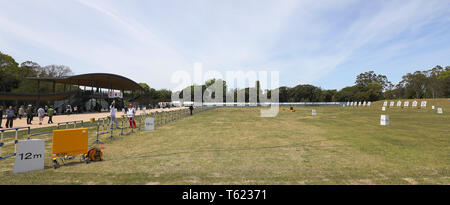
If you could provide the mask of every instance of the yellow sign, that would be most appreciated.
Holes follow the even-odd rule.
[[[88,150],[88,128],[79,128],[75,129],[55,130],[53,131],[52,154],[53,157],[60,157],[76,155],[82,154],[86,154]]]

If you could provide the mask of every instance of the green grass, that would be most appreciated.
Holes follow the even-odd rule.
[[[296,112],[282,111],[274,118],[259,118],[261,108],[220,108],[197,114],[159,127],[154,131],[119,137],[114,140],[104,139],[104,161],[88,164],[81,163],[76,160],[55,170],[51,166],[51,160],[46,158],[46,169],[22,174],[12,174],[14,159],[0,160],[0,184],[242,184],[450,184],[450,102],[446,99],[428,100],[428,109],[396,108],[388,108],[386,112],[381,111],[381,102],[374,103],[371,108],[315,107],[297,107]],[[388,114],[392,123],[388,126],[379,126],[380,114]],[[444,114],[440,115],[430,108],[432,104],[444,108]],[[317,109],[318,116],[311,116],[311,109]],[[90,132],[90,141],[94,140],[94,132]],[[47,143],[48,157],[51,139]]]

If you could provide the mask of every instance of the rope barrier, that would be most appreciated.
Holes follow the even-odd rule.
[[[123,136],[135,133],[136,128],[140,133],[144,130],[142,126],[145,124],[145,119],[148,117],[153,117],[155,127],[164,125],[190,116],[190,112],[189,109],[176,109],[178,110],[164,111],[157,111],[149,113],[144,112],[140,115],[136,115],[134,119],[136,127],[130,125],[134,125],[127,116],[123,116],[119,119],[122,126],[119,128],[121,131],[119,136]],[[31,127],[19,127],[17,128],[12,128],[4,129],[0,130],[1,134],[0,143],[0,159],[14,157],[17,151],[17,146],[19,139],[19,130],[27,129],[27,139],[31,139],[31,136],[35,136],[44,134],[48,134],[52,132],[52,130],[50,131],[31,134]],[[103,118],[98,118],[96,123],[85,125],[88,127],[96,129],[96,138],[93,144],[104,144],[100,138],[103,135],[109,134],[109,139],[114,139],[114,126],[113,122],[110,117],[105,117]],[[14,140],[14,154],[6,156],[2,156],[2,148],[7,145],[4,141],[5,135],[9,131],[15,131]],[[57,129],[69,129],[73,123],[73,128],[77,128],[77,124],[81,124],[81,127],[85,127],[83,120],[74,121],[62,122],[57,123]],[[214,108],[216,107],[196,107],[193,111],[193,113],[200,113]],[[130,130],[126,133],[127,129]]]

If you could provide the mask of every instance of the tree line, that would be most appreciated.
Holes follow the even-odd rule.
[[[282,86],[273,90],[261,90],[259,81],[256,82],[254,87],[228,89],[226,81],[219,79],[211,79],[207,81],[202,85],[192,85],[183,90],[192,93],[197,89],[201,90],[201,94],[206,93],[214,98],[216,93],[208,93],[207,88],[212,86],[221,85],[224,101],[225,103],[227,96],[233,95],[236,103],[238,93],[245,92],[245,102],[250,102],[250,92],[256,92],[258,97],[264,93],[270,98],[272,93],[276,90],[279,92],[279,102],[336,102],[359,101],[374,101],[386,99],[439,98],[450,97],[450,66],[436,66],[428,70],[418,71],[404,75],[401,81],[396,84],[394,84],[388,80],[387,76],[370,71],[357,75],[354,85],[345,87],[340,90],[332,89],[328,90],[312,85],[306,84],[302,84],[292,87]],[[0,92],[27,93],[37,93],[36,82],[24,79],[27,77],[60,77],[74,74],[69,66],[61,65],[55,65],[41,66],[37,63],[32,61],[26,61],[19,64],[10,56],[0,52]],[[144,90],[140,95],[146,99],[156,101],[170,101],[173,94],[183,100],[183,91],[172,91],[165,89],[156,90],[145,83],[139,83]],[[51,83],[42,81],[39,90],[42,93],[49,93],[53,90]],[[63,85],[56,85],[56,92],[63,92]],[[72,90],[80,89],[77,86],[73,86]],[[191,101],[194,101],[194,95],[191,93]]]
[[[257,93],[258,99],[264,93],[270,98],[272,92],[278,91],[279,95],[279,102],[336,102],[359,101],[375,101],[387,99],[398,99],[443,98],[450,97],[450,66],[443,67],[438,65],[428,70],[418,71],[404,75],[399,83],[394,84],[388,80],[387,76],[370,71],[357,75],[354,85],[345,87],[340,90],[332,89],[327,90],[310,84],[302,84],[292,87],[282,86],[273,90],[262,90],[260,87],[260,82],[256,81],[255,86],[241,89],[227,89],[227,82],[221,79],[212,79],[207,81],[202,85],[193,85],[175,93],[181,99],[183,99],[183,91],[191,94],[191,101],[195,101],[192,93],[197,89],[204,93],[213,97],[215,93],[207,93],[207,89],[217,81],[223,85],[223,101],[226,102],[227,96],[234,96],[234,102],[238,102],[237,97],[240,92],[245,93],[245,102],[249,102],[250,94],[251,90]]]

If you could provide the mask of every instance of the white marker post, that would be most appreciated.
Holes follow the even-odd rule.
[[[40,170],[44,169],[44,160],[45,140],[43,139],[32,139],[28,140],[24,140],[18,142],[18,149],[16,153],[15,162],[14,166],[13,173],[22,173],[31,171]]]
[[[442,108],[438,108],[437,111],[438,114],[443,114],[443,109]]]
[[[385,126],[389,125],[389,116],[387,115],[381,115],[380,121],[380,125]]]
[[[145,118],[145,126],[144,130],[148,131],[149,130],[154,130],[154,118],[150,117],[149,118]]]
[[[316,116],[317,114],[317,112],[314,108],[312,111],[312,116]]]

